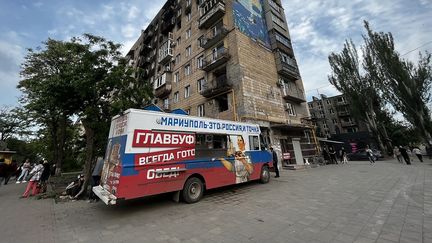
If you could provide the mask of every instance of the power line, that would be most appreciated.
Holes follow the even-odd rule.
[[[432,41],[428,41],[430,42],[427,42],[423,44],[422,45],[417,47],[417,48],[414,49],[409,51],[406,53],[400,56],[404,56],[416,50],[421,48],[422,47],[432,43]]]

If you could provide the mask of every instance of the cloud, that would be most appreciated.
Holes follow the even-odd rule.
[[[341,1],[327,1],[319,0],[313,1],[293,0],[283,2],[290,33],[299,67],[306,90],[317,87],[325,87],[318,90],[322,93],[336,93],[334,88],[329,85],[327,77],[330,71],[328,60],[328,54],[341,51],[345,40],[351,38],[358,48],[363,44],[362,36],[364,33],[363,20],[368,20],[374,31],[392,32],[395,42],[396,50],[403,54],[431,40],[432,32],[429,22],[432,15],[432,5],[429,0],[406,1],[402,0],[388,1],[361,0]],[[418,55],[418,50],[403,57],[416,62]],[[418,49],[423,51],[431,48],[432,44]]]

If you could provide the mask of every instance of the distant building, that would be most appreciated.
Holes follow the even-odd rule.
[[[345,142],[345,146],[349,151],[358,149],[359,148],[364,148],[368,144],[374,146],[375,142],[370,134],[367,124],[354,118],[351,113],[350,105],[344,95],[340,95],[329,97],[322,94],[320,98],[312,96],[313,99],[308,105],[312,120],[316,128],[316,136],[335,140]]]

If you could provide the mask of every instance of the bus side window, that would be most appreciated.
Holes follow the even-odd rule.
[[[250,151],[251,150],[260,150],[260,141],[258,136],[249,136]]]

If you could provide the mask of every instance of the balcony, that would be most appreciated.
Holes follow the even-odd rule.
[[[230,59],[229,49],[224,47],[223,48],[219,48],[216,52],[214,52],[206,57],[203,63],[202,69],[207,72],[209,72],[215,69],[225,63]]]
[[[295,83],[287,84],[283,83],[282,87],[282,94],[284,99],[288,101],[292,101],[297,103],[301,103],[306,102],[306,101],[303,90],[297,87]]]
[[[165,21],[162,22],[162,26],[161,31],[162,34],[165,34],[173,30],[174,27],[176,22],[175,18],[172,18],[172,19]]]
[[[347,122],[343,121],[341,123],[342,128],[343,127],[350,127],[358,125],[355,123],[357,122],[351,121]]]
[[[228,31],[226,27],[224,26],[219,27],[216,31],[214,30],[208,31],[205,35],[201,40],[200,45],[201,47],[207,49],[211,47],[224,38],[228,33]]]
[[[226,74],[224,74],[205,84],[202,91],[199,93],[203,96],[207,98],[210,98],[220,94],[229,90],[232,88],[230,83],[228,81]]]
[[[158,59],[160,64],[164,64],[169,61],[172,60],[173,56],[173,50],[171,47],[172,39],[169,37],[172,37],[172,33],[171,36],[169,33],[168,37],[169,36],[168,40],[164,42],[159,49],[159,55]]]
[[[350,111],[345,111],[347,110],[343,111],[338,111],[338,116],[350,116]]]
[[[169,71],[167,71],[158,78],[155,82],[156,85],[155,90],[155,97],[157,97],[159,98],[167,96],[171,91],[172,87],[171,83],[172,81],[172,73]]]
[[[225,15],[225,4],[223,0],[219,0],[218,2],[214,4],[213,1],[208,1],[206,2],[200,6],[200,10],[201,12],[207,10],[205,9],[210,9],[207,11],[200,17],[199,22],[199,27],[200,29],[204,28],[208,28],[218,20]]]
[[[281,62],[278,66],[278,73],[287,77],[291,79],[291,80],[295,80],[299,79],[299,73],[297,68],[298,67],[293,64],[289,64],[284,62]]]

